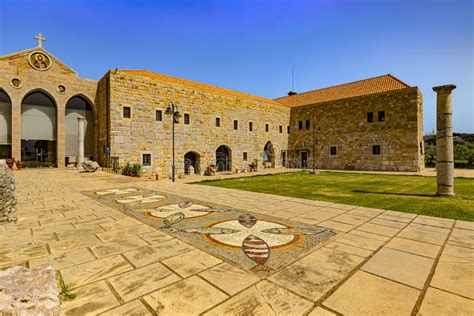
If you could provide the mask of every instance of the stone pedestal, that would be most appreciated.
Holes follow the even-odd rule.
[[[454,196],[454,168],[453,141],[452,118],[452,100],[451,93],[457,86],[450,84],[441,86],[433,87],[433,89],[437,94],[437,123],[436,146],[436,151],[437,189],[437,195],[444,196]]]

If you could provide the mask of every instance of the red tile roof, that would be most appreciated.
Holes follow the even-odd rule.
[[[283,105],[279,103],[272,99],[266,98],[245,93],[223,88],[207,84],[197,82],[189,80],[166,75],[153,72],[146,70],[134,70],[118,69],[119,72],[123,72],[128,73],[133,75],[142,76],[158,80],[186,86],[206,92],[211,92],[224,94],[238,97],[245,98],[277,105]]]
[[[410,86],[390,74],[367,79],[316,90],[306,92],[289,96],[281,97],[274,100],[290,107],[294,107],[330,101],[347,98],[401,89],[406,88]]]

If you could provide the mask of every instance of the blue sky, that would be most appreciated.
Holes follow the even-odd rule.
[[[110,68],[138,68],[181,77],[272,98],[284,95],[291,89],[291,67],[295,67],[295,90],[301,92],[390,73],[411,85],[419,86],[424,96],[424,133],[435,129],[436,96],[430,87],[450,83],[458,85],[453,95],[454,109],[454,129],[458,132],[474,132],[474,107],[473,56],[474,28],[473,24],[474,0],[414,0],[318,1],[282,1],[276,0],[222,1],[120,1],[50,0],[46,1],[0,0],[0,55],[36,46],[32,36],[41,31],[47,39],[43,47],[74,69],[83,77],[98,79]]]

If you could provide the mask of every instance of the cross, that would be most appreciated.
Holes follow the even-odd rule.
[[[33,38],[38,40],[38,47],[40,47],[41,49],[42,45],[42,41],[46,41],[46,40],[43,36],[42,38],[42,34],[40,32],[38,35],[34,36],[35,37]]]

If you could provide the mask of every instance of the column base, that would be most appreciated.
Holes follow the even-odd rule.
[[[455,193],[442,193],[438,192],[437,191],[436,196],[445,197],[454,197],[455,195]]]

